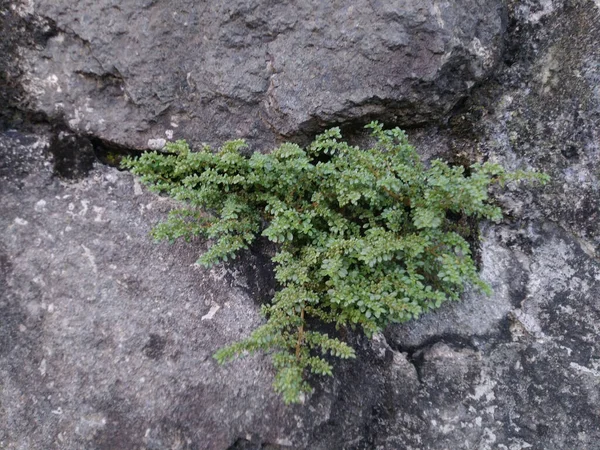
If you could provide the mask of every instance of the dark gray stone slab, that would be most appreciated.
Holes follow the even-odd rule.
[[[22,81],[32,108],[53,117],[63,117],[71,129],[132,147],[147,148],[149,139],[164,138],[166,134],[198,141],[215,142],[242,136],[264,148],[282,136],[308,135],[333,123],[363,122],[365,117],[375,116],[406,125],[440,120],[474,85],[487,77],[500,57],[503,30],[502,3],[498,0],[462,0],[458,2],[417,1],[387,2],[372,1],[336,2],[308,1],[233,1],[199,2],[194,0],[160,1],[35,1],[24,4],[19,11],[28,20],[38,20],[49,28],[45,44],[22,51],[19,59],[24,71]]]

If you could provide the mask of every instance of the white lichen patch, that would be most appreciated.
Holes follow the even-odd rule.
[[[159,138],[155,139],[149,139],[147,143],[149,149],[154,150],[160,150],[164,148],[166,144],[167,140],[162,138]]]
[[[84,251],[83,255],[87,258],[94,273],[98,272],[95,258],[90,249],[84,245],[82,243],[81,246],[82,247]]]
[[[73,112],[69,120],[68,121],[69,126],[73,129],[75,129],[80,123],[82,119],[79,109],[76,108]]]
[[[571,368],[580,373],[588,374],[600,378],[600,370],[593,369],[583,366],[580,365],[574,362],[571,362],[570,365]]]
[[[41,212],[45,211],[46,206],[47,202],[43,199],[41,199],[35,204],[34,209],[37,212]]]
[[[524,4],[519,7],[520,11],[526,22],[533,24],[539,23],[542,18],[554,12],[556,8],[553,0],[541,0],[535,9],[531,8],[529,4]]]
[[[559,78],[557,75],[561,67],[560,60],[555,57],[551,50],[541,62],[541,66],[538,70],[539,75],[538,76],[541,84],[542,92],[545,93],[549,92],[552,88],[557,86],[559,82]]]
[[[546,337],[543,332],[541,327],[538,322],[537,318],[532,315],[528,314],[520,309],[515,309],[512,313],[513,320],[518,321],[518,323],[528,334],[542,339]]]
[[[217,304],[214,304],[210,309],[208,313],[201,317],[201,321],[207,320],[211,320],[215,315],[220,308],[221,307]]]
[[[482,60],[484,69],[489,69],[495,62],[494,52],[491,49],[484,47],[480,40],[476,37],[469,43],[469,49],[473,54],[478,56]]]
[[[139,196],[143,194],[143,191],[141,185],[138,180],[139,179],[135,178],[133,184],[134,196]]]
[[[481,375],[481,381],[475,388],[473,394],[469,395],[469,398],[473,399],[478,401],[483,398],[488,402],[490,402],[496,399],[494,389],[498,383],[485,374],[483,372]]]
[[[61,93],[62,91],[61,87],[60,86],[58,76],[54,74],[50,74],[45,80],[45,84],[50,88],[55,89],[57,93]]]
[[[24,17],[33,15],[35,11],[34,4],[34,0],[20,0],[22,1],[15,2],[11,5],[11,9],[13,9],[19,16]]]
[[[90,202],[87,200],[81,200],[82,209],[78,212],[78,215],[82,217],[84,217],[87,213],[89,205]]]
[[[103,215],[106,210],[106,207],[93,206],[93,210],[96,215],[94,219],[94,222],[104,223],[109,221],[103,219],[102,215]]]
[[[445,23],[443,19],[441,10],[439,5],[437,2],[432,5],[432,15],[434,16],[437,23],[440,28],[444,28],[445,27]]]

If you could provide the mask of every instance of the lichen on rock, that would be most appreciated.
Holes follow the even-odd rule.
[[[114,2],[109,0],[76,2],[38,0],[0,3],[2,80],[0,94],[3,105],[0,139],[0,391],[0,448],[294,449],[501,448],[598,449],[598,401],[600,297],[599,227],[600,11],[597,0],[438,1],[324,3],[320,2],[218,2],[176,1]],[[490,158],[512,168],[536,168],[552,174],[552,182],[545,189],[514,189],[496,198],[510,212],[503,224],[482,226],[481,275],[494,288],[492,298],[470,293],[417,322],[391,328],[372,341],[352,335],[358,358],[338,365],[336,378],[320,384],[303,405],[286,409],[271,390],[272,372],[265,359],[248,359],[227,368],[217,367],[210,356],[216,349],[245,335],[260,322],[259,302],[273,294],[264,246],[246,254],[243,262],[208,272],[193,265],[199,252],[185,245],[155,246],[146,233],[169,206],[168,201],[141,190],[130,175],[88,160],[76,176],[56,170],[49,146],[60,131],[89,140],[91,154],[101,146],[146,150],[149,139],[185,138],[197,143],[244,137],[265,152],[282,136],[299,141],[334,124],[354,130],[373,118],[405,126],[423,156],[442,155],[456,163]]]

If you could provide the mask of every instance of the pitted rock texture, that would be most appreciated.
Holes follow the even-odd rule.
[[[370,341],[353,336],[359,358],[336,365],[335,379],[315,380],[317,389],[304,405],[286,408],[271,390],[272,369],[266,357],[251,358],[220,368],[210,357],[217,348],[247,333],[260,322],[257,300],[268,296],[271,282],[259,255],[248,255],[237,265],[207,271],[193,265],[203,244],[154,245],[148,237],[149,227],[170,208],[169,201],[144,192],[129,174],[100,166],[78,183],[60,181],[44,153],[49,140],[10,131],[0,138],[1,223],[5,232],[0,239],[1,301],[0,356],[2,448],[121,449],[333,449],[462,448],[485,449],[507,448],[594,449],[598,441],[600,349],[595,338],[600,331],[600,263],[584,252],[574,236],[553,223],[530,221],[491,226],[484,230],[483,273],[496,290],[492,299],[472,292],[461,303],[451,304],[413,324],[394,328]]]
[[[144,192],[130,174],[101,166],[76,183],[58,179],[46,152],[51,139],[11,131],[0,135],[0,229],[0,318],[0,449],[222,449],[248,442],[261,448],[340,448],[352,440],[361,442],[373,408],[384,399],[387,371],[391,350],[374,346],[363,338],[357,342],[362,358],[347,365],[339,380],[328,379],[305,406],[286,408],[271,388],[273,370],[267,357],[251,358],[220,368],[211,356],[219,348],[247,334],[261,322],[258,300],[269,298],[274,284],[263,254],[246,254],[241,264],[207,271],[195,265],[203,244],[155,245],[147,233],[172,205],[167,200]],[[414,377],[414,370],[406,361],[397,367],[398,378]]]
[[[113,16],[126,7],[106,2],[73,5],[57,2],[23,3],[11,17],[27,27],[21,36],[49,26],[37,40],[17,39],[22,80],[47,80],[54,90],[41,83],[31,105],[43,112],[63,95],[73,107],[61,125],[92,132],[87,141],[71,131],[2,132],[0,141],[0,409],[0,449],[248,449],[385,450],[407,449],[598,450],[600,439],[600,226],[598,221],[600,190],[600,5],[597,0],[511,0],[504,3],[506,31],[498,66],[472,90],[439,92],[441,77],[419,85],[425,95],[414,112],[424,125],[408,133],[424,156],[440,155],[459,163],[491,158],[513,168],[537,168],[553,177],[548,187],[509,186],[494,193],[507,212],[504,222],[481,224],[480,271],[495,292],[489,297],[473,292],[414,322],[392,327],[370,341],[356,334],[349,337],[358,350],[358,359],[337,364],[334,378],[315,381],[316,390],[303,405],[285,408],[270,388],[273,372],[268,359],[259,355],[219,368],[210,357],[216,349],[239,338],[260,323],[259,306],[273,288],[264,247],[245,255],[241,263],[206,271],[193,265],[204,243],[153,244],[146,233],[169,210],[170,202],[145,192],[130,175],[91,162],[90,145],[94,137],[143,146],[147,138],[163,139],[165,127],[205,140],[231,138],[230,126],[260,145],[282,134],[309,132],[314,124],[397,117],[405,101],[376,103],[378,110],[345,108],[349,116],[337,116],[343,96],[331,96],[315,81],[305,81],[294,98],[292,85],[278,85],[286,116],[269,110],[262,95],[233,83],[232,73],[253,61],[239,55],[288,40],[303,22],[279,22],[267,14],[290,5],[278,2],[270,9],[241,8],[221,31],[205,17],[228,6],[189,6],[225,55],[238,55],[235,64],[214,54],[208,68],[231,64],[231,74],[211,72],[217,86],[240,90],[232,97],[201,103],[198,90],[172,96],[164,83],[141,83],[140,74],[186,79],[188,71],[200,90],[191,49],[196,48],[182,37],[175,54],[164,51],[163,43],[186,33],[175,8],[157,1],[140,4],[127,28]],[[404,11],[426,11],[416,30],[440,30],[434,6],[471,21],[487,5],[486,14],[497,14],[496,3],[471,2],[471,11],[441,2],[407,2]],[[315,36],[339,36],[341,19],[333,13],[316,23]],[[153,71],[136,71],[147,63],[127,44],[132,28],[138,34],[140,56],[154,42]],[[332,46],[346,42],[348,52],[368,59],[363,46],[394,34],[377,33],[369,22],[375,41],[333,41]],[[268,78],[284,79],[274,63],[310,56],[275,52]],[[95,75],[56,71],[56,67],[82,66],[98,58]],[[141,106],[121,100],[129,86],[144,99]],[[328,99],[313,118],[304,116],[316,98]],[[131,61],[130,72],[112,70],[110,60]],[[363,72],[355,72],[358,89],[372,89]],[[468,64],[455,82],[481,72]],[[435,66],[435,60],[422,55],[423,74]],[[91,127],[111,119],[114,131]],[[166,98],[167,110],[148,114]],[[131,134],[122,131],[134,122],[143,124]],[[176,116],[192,104],[195,116]],[[470,95],[448,114],[456,97]],[[150,16],[146,28],[134,21]],[[320,67],[309,66],[304,81]],[[112,31],[99,35],[97,23]],[[370,2],[374,9],[385,10],[384,4]],[[263,36],[273,26],[274,37]]]
[[[379,448],[387,448],[550,449],[597,449],[600,436],[598,425],[600,411],[594,403],[600,394],[600,348],[595,338],[600,330],[600,262],[588,256],[573,236],[555,224],[528,222],[516,227],[502,226],[485,235],[490,245],[484,253],[490,263],[499,265],[505,276],[511,273],[505,269],[515,260],[524,268],[522,277],[504,282],[513,292],[509,299],[515,302],[506,314],[484,330],[480,323],[491,324],[489,299],[470,298],[458,305],[447,305],[439,312],[411,325],[388,330],[387,342],[406,345],[396,350],[407,352],[415,366],[421,383],[415,413],[427,431],[427,438],[408,435],[404,421],[410,417],[402,407],[395,411],[397,419],[387,422],[386,437]]]
[[[361,0],[352,2],[292,1],[233,1],[199,2],[194,0],[160,1],[94,1],[32,0],[21,13],[27,19],[49,22],[51,34],[43,48],[23,48],[18,61],[26,74],[20,80],[31,101],[31,108],[54,118],[63,117],[71,129],[132,147],[145,148],[149,138],[164,138],[166,130],[172,130],[174,137],[214,143],[241,136],[263,147],[283,136],[309,135],[330,124],[361,122],[369,116],[407,125],[439,120],[478,83],[487,77],[501,55],[503,32],[503,7],[500,0],[465,0],[449,2],[426,0],[387,2]]]

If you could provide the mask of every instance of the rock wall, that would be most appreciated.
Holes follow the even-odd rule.
[[[3,122],[0,139],[0,341],[0,448],[15,449],[448,449],[600,449],[600,257],[600,5],[597,0],[490,0],[382,2],[160,2],[68,2],[43,0],[0,4]],[[219,368],[210,356],[216,349],[250,331],[260,320],[258,303],[274,289],[264,248],[248,252],[240,263],[207,271],[193,264],[203,244],[153,244],[146,234],[171,206],[169,201],[146,192],[131,176],[94,160],[103,149],[143,149],[151,138],[185,137],[194,142],[214,142],[242,135],[261,151],[284,137],[301,141],[323,127],[340,123],[350,131],[374,117],[405,126],[424,155],[437,154],[459,162],[492,159],[514,168],[538,168],[553,176],[547,188],[511,187],[495,194],[508,213],[501,224],[482,224],[481,269],[494,291],[490,297],[467,293],[463,299],[407,325],[391,327],[373,340],[351,335],[360,357],[337,365],[335,378],[319,381],[305,404],[286,408],[271,391],[272,370],[267,358],[255,357]]]

